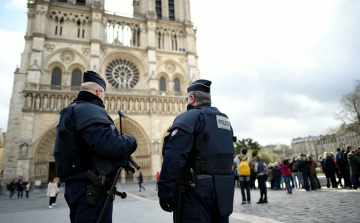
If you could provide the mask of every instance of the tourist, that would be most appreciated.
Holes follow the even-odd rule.
[[[333,188],[337,188],[337,183],[335,177],[335,167],[334,160],[330,153],[328,152],[326,152],[325,155],[326,157],[324,161],[324,169],[326,170],[327,174],[331,181],[332,187]]]
[[[49,183],[48,182],[47,196],[49,196],[49,208],[53,208],[53,206],[55,203],[55,198],[57,193],[59,193],[59,188],[58,190],[57,184],[55,180],[55,177],[52,177]]]
[[[287,190],[287,194],[292,194],[292,188],[290,182],[291,170],[288,164],[290,162],[286,159],[285,159],[281,162],[283,163],[279,165],[279,169],[280,169],[282,173],[282,178],[283,176],[286,186]]]

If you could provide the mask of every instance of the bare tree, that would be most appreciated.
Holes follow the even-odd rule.
[[[360,82],[358,81],[357,80],[354,91],[351,92],[342,96],[339,107],[340,111],[336,114],[336,118],[341,120],[344,124],[345,122],[346,129],[353,131],[360,135]]]

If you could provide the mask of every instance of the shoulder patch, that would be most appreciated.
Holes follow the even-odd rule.
[[[226,117],[218,115],[216,115],[217,125],[217,127],[222,129],[231,130],[230,125],[231,127],[229,119]]]
[[[174,136],[178,131],[177,127],[176,129],[173,130],[171,134],[171,136]]]

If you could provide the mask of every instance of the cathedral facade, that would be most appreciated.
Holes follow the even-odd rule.
[[[60,110],[75,99],[79,91],[84,70],[92,70],[97,72],[107,81],[107,90],[104,102],[106,109],[119,128],[119,117],[117,111],[120,110],[128,117],[122,120],[123,133],[135,136],[139,145],[133,156],[140,165],[145,179],[152,180],[161,167],[162,159],[161,151],[163,139],[176,116],[186,110],[186,88],[190,83],[199,78],[196,44],[196,30],[191,21],[189,0],[133,0],[133,16],[104,10],[104,0],[28,0],[28,24],[25,36],[25,48],[21,56],[21,65],[15,72],[3,161],[4,176],[3,181],[8,182],[19,177],[25,180],[39,180],[43,183],[47,183],[49,178],[56,175],[53,154],[57,120]],[[121,177],[122,181],[135,179],[134,175],[122,173]]]

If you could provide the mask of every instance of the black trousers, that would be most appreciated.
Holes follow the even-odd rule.
[[[260,190],[260,198],[262,201],[264,197],[266,199],[267,197],[267,193],[265,183],[265,176],[263,175],[259,175],[261,176],[257,176],[258,182],[258,186]]]
[[[57,197],[50,197],[49,202],[49,206],[51,206],[54,202],[55,204],[55,198]]]
[[[332,186],[333,188],[337,188],[337,184],[335,176],[335,169],[331,170],[327,170],[327,173],[331,181]]]
[[[23,190],[19,190],[18,193],[18,199],[21,195],[21,199],[23,196]]]

